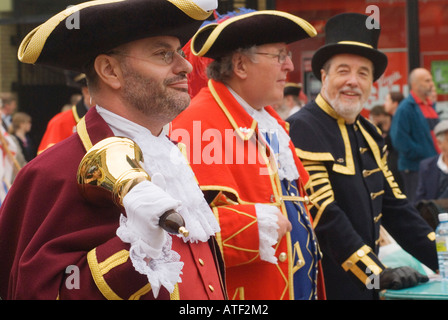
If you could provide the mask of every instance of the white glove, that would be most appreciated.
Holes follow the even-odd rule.
[[[159,225],[160,216],[167,211],[171,209],[176,209],[180,206],[181,202],[173,198],[164,191],[165,183],[163,176],[160,174],[155,174],[152,178],[152,182],[148,181],[141,182],[131,189],[129,193],[123,198],[123,205],[126,211],[127,218],[126,225],[127,229],[146,244],[144,250],[147,256],[153,259],[159,258],[162,248],[166,240],[166,232]]]

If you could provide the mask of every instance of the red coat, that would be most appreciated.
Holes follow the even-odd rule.
[[[87,110],[84,103],[82,98],[76,105],[72,106],[71,110],[64,111],[57,114],[48,122],[46,130],[42,138],[37,151],[37,154],[39,154],[48,148],[61,141],[67,138],[75,132],[76,132],[76,125],[79,121],[86,113]]]
[[[223,84],[211,80],[208,87],[201,90],[184,112],[172,122],[171,137],[184,144],[190,163],[202,189],[209,198],[212,208],[220,223],[221,231],[217,236],[225,261],[228,293],[229,299],[290,299],[294,298],[292,278],[294,248],[291,244],[289,233],[277,244],[276,255],[279,259],[278,265],[262,261],[259,256],[259,238],[255,203],[276,204],[286,216],[285,208],[281,198],[281,189],[278,174],[273,173],[267,160],[269,156],[267,147],[258,140],[256,122],[236,101]],[[308,182],[308,175],[294,151],[294,146],[290,142],[290,147],[300,175],[296,185],[300,186],[301,200],[305,200],[304,184]],[[266,110],[285,128],[285,122],[281,120],[272,108],[267,106]]]
[[[86,151],[84,144],[93,144],[114,134],[110,129],[93,107],[87,114],[84,121],[79,122],[78,133],[70,137],[38,156],[20,171],[10,190],[4,203],[0,209],[0,280],[0,296],[5,299],[154,299],[146,276],[136,272],[129,258],[129,244],[123,242],[115,235],[119,224],[120,209],[113,205],[101,207],[92,205],[83,198],[78,190],[76,178],[78,166]],[[190,299],[220,299],[224,297],[216,255],[212,252],[213,238],[209,243],[185,244],[183,240],[173,236],[173,249],[179,253],[184,264],[182,279],[171,298]],[[162,287],[158,299],[170,299],[170,294]],[[74,287],[79,274],[79,289]]]

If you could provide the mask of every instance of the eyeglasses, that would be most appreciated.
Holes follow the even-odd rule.
[[[277,58],[279,63],[282,64],[285,62],[287,57],[290,57],[288,58],[292,59],[292,52],[290,51],[286,52],[281,52],[278,54],[268,53],[260,52],[256,52],[256,54],[264,55],[269,56],[273,58]]]
[[[172,63],[174,59],[175,53],[176,53],[184,59],[187,57],[182,49],[177,49],[179,50],[162,51],[155,53],[153,56],[159,57],[168,65]],[[116,51],[111,51],[108,53],[109,55],[114,54],[119,55],[144,61],[149,61],[149,59],[142,58],[133,56],[122,52]]]

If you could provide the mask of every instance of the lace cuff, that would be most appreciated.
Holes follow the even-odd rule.
[[[263,204],[255,204],[256,212],[257,216],[259,233],[260,241],[260,248],[259,246],[261,260],[263,260],[277,265],[277,259],[275,256],[275,250],[273,247],[277,242],[278,238],[278,234],[277,229],[279,228],[277,223],[278,219],[277,215],[275,214],[278,210],[278,208],[274,206]]]
[[[126,227],[127,218],[121,214],[120,220],[120,225],[117,231],[117,235],[124,243],[130,243],[129,255],[132,263],[136,271],[147,276],[148,280],[151,285],[154,297],[157,298],[161,286],[165,287],[172,294],[176,283],[181,282],[180,274],[184,263],[180,261],[180,255],[171,249],[172,245],[172,238],[167,233],[160,257],[155,258],[151,257],[150,253],[152,248]]]

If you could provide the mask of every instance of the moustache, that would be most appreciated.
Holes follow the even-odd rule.
[[[186,74],[181,74],[165,80],[164,83],[164,85],[169,85],[178,82],[182,81],[187,80],[187,78]]]
[[[352,92],[356,94],[362,95],[362,91],[358,88],[344,87],[338,91],[341,93],[342,92],[348,91]]]

